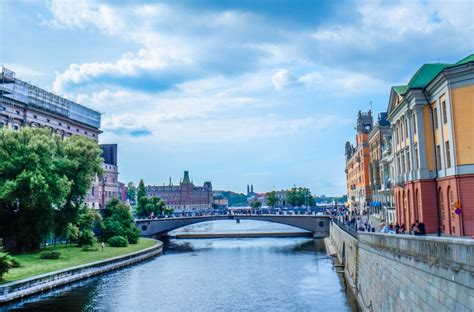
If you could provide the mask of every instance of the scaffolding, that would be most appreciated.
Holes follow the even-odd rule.
[[[2,66],[0,85],[0,94],[2,98],[9,99],[23,104],[29,107],[33,107],[50,113],[59,116],[68,118],[89,126],[99,129],[100,127],[101,113],[54,94],[38,87],[16,78],[14,72]]]

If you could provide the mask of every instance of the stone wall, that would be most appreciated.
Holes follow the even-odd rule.
[[[471,311],[474,306],[474,240],[468,239],[411,236],[407,235],[395,235],[375,233],[358,233],[358,240],[342,230],[336,225],[332,223],[331,227],[330,240],[335,247],[338,259],[343,260],[343,250],[341,246],[346,245],[345,258],[345,275],[355,294],[363,311]]]

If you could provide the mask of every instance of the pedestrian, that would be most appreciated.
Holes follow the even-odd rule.
[[[103,242],[101,242],[101,251],[103,252],[105,247],[105,243]]]
[[[417,236],[421,234],[420,233],[418,226],[419,222],[420,221],[416,220],[415,223],[412,224],[412,228],[411,228],[413,235]]]
[[[400,234],[400,225],[397,223],[396,222],[395,229],[396,234]]]
[[[423,222],[419,222],[418,227],[419,231],[419,235],[424,236],[426,236],[426,228],[424,223]]]

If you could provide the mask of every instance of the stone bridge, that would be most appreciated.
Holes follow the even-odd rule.
[[[221,215],[207,216],[185,217],[172,218],[154,219],[142,219],[136,220],[136,224],[140,228],[142,236],[149,237],[163,235],[173,230],[190,225],[198,223],[210,221],[235,219],[236,220],[253,220],[264,221],[288,225],[291,226],[309,231],[313,233],[313,237],[318,238],[329,236],[329,228],[330,218],[326,216],[302,215],[263,215]]]

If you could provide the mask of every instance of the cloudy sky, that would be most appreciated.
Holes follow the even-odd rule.
[[[211,179],[214,188],[244,191],[247,183],[253,183],[256,191],[287,188],[295,184],[309,186],[315,194],[345,194],[344,142],[354,138],[354,123],[357,112],[372,107],[375,112],[386,110],[390,85],[405,84],[422,63],[454,62],[474,52],[474,1],[343,1],[247,0],[152,1],[76,0],[66,1],[2,0],[1,5],[0,63],[15,71],[19,77],[102,112],[102,143],[118,143],[121,181],[136,181],[143,177],[147,183],[162,184],[171,176],[176,183],[184,170],[189,170],[196,185]]]

